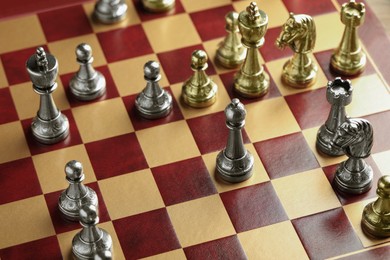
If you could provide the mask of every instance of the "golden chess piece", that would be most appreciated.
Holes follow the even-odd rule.
[[[283,50],[288,45],[294,52],[293,57],[285,63],[283,67],[282,78],[283,82],[294,88],[305,88],[313,85],[316,79],[317,71],[318,69],[316,65],[309,56],[309,55],[314,49],[316,37],[316,29],[314,21],[311,16],[303,14],[298,14],[290,13],[290,15],[286,22],[283,26],[282,31],[276,41],[276,45]]]
[[[175,0],[142,0],[143,5],[144,7],[147,11],[156,13],[161,12],[166,12],[174,8],[175,4]]]
[[[263,11],[258,9],[256,2],[251,2],[247,8],[239,14],[239,27],[242,37],[242,44],[247,48],[247,52],[245,60],[241,67],[240,71],[237,72],[234,77],[234,88],[237,93],[244,97],[251,98],[261,97],[268,92],[270,83],[269,76],[264,70],[262,65],[260,63],[260,56],[258,48],[264,45],[264,36],[266,32],[268,23],[268,15]]]
[[[377,191],[378,199],[375,201],[370,203],[365,207],[363,211],[361,225],[364,232],[372,236],[380,238],[390,237],[390,175],[386,175],[381,177],[378,181]]]
[[[218,89],[217,85],[209,78],[205,72],[208,66],[207,62],[208,58],[207,54],[202,50],[195,50],[192,54],[191,63],[191,67],[194,73],[182,86],[182,98],[186,104],[192,107],[199,108],[206,107],[210,106],[215,103]]]
[[[331,68],[336,72],[343,75],[355,75],[360,73],[364,70],[366,62],[366,55],[363,51],[361,47],[357,32],[357,27],[363,24],[365,16],[365,5],[362,3],[356,3],[355,0],[350,0],[350,2],[342,4],[341,14],[340,18],[342,23],[345,24],[345,28],[343,36],[339,46],[331,58]]]
[[[238,13],[231,10],[225,17],[226,23],[226,27],[227,35],[217,50],[216,59],[217,62],[224,67],[229,68],[235,68],[242,64],[245,59],[246,53],[246,48],[242,45],[239,32],[238,21]]]

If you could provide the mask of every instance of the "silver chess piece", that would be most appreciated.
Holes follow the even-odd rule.
[[[110,24],[119,22],[125,19],[127,15],[127,11],[128,7],[124,0],[98,0],[95,6],[93,15],[95,19],[96,19],[100,22],[106,24]]]
[[[147,11],[157,13],[162,12],[166,12],[174,8],[175,6],[175,0],[142,0],[142,3],[144,7]]]
[[[252,171],[254,163],[254,159],[252,155],[244,146],[241,129],[245,126],[245,121],[246,111],[243,104],[236,97],[225,109],[226,125],[229,130],[229,134],[226,147],[217,155],[216,164],[217,176],[226,181],[229,182],[235,183],[244,181],[251,177],[253,173]]]
[[[343,80],[338,77],[333,81],[329,81],[327,85],[327,89],[326,96],[327,100],[331,105],[331,109],[328,117],[324,125],[320,127],[317,134],[316,145],[317,149],[323,153],[332,156],[338,156],[344,154],[343,150],[335,146],[332,142],[333,139],[339,126],[348,120],[348,117],[345,110],[345,106],[351,103],[352,97],[353,88],[349,80]]]
[[[154,119],[164,117],[170,113],[172,109],[172,98],[170,94],[159,86],[159,82],[161,78],[160,69],[160,64],[155,61],[148,61],[144,66],[144,77],[147,82],[146,86],[143,90],[137,97],[135,101],[135,106],[140,115],[145,118],[150,119]]]
[[[92,65],[93,59],[91,46],[85,43],[81,43],[76,47],[76,51],[77,61],[80,65],[80,67],[71,80],[69,84],[71,93],[73,94],[75,98],[84,101],[92,100],[100,97],[105,94],[106,90],[106,82],[105,78],[102,73],[95,70]]]
[[[224,67],[229,68],[236,68],[244,62],[246,55],[246,49],[243,45],[241,41],[241,37],[239,32],[238,21],[239,16],[237,12],[231,11],[225,16],[226,24],[225,28],[228,33],[223,41],[217,50],[216,57],[217,62]]]
[[[80,208],[84,205],[93,205],[98,208],[98,199],[97,195],[95,191],[89,187],[85,186],[82,182],[85,177],[83,170],[82,164],[78,161],[72,160],[67,163],[65,167],[66,180],[69,182],[69,187],[61,193],[58,202],[58,206],[61,212],[65,219],[72,221],[79,221],[79,214]]]
[[[82,230],[75,235],[72,242],[72,252],[75,259],[85,260],[90,259],[112,259],[112,250],[113,244],[112,239],[108,232],[98,227],[99,219],[97,207],[93,205],[83,205],[80,209],[79,216],[80,214],[80,223],[83,227]]]
[[[340,164],[335,174],[333,182],[337,189],[342,192],[352,194],[359,194],[367,192],[372,187],[373,171],[370,165],[368,165],[363,159],[370,156],[371,150],[373,143],[373,128],[368,120],[357,118],[352,118],[345,122],[338,128],[332,141],[335,146],[343,149],[348,158],[348,159]]]
[[[46,53],[42,47],[36,48],[36,53],[29,58],[26,63],[26,68],[33,84],[33,88],[36,93],[40,95],[40,106],[36,117],[33,118],[31,126],[33,137],[39,142],[46,144],[51,144],[56,143],[66,138],[69,133],[69,122],[66,116],[59,111],[52,97],[52,94],[57,87],[56,79],[58,74],[58,64],[57,60],[53,55]]]

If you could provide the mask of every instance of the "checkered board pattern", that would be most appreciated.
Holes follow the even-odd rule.
[[[360,227],[361,214],[364,206],[376,198],[375,186],[379,177],[390,172],[390,97],[389,93],[390,65],[389,40],[368,5],[365,24],[358,30],[369,62],[363,74],[351,79],[354,89],[353,103],[346,108],[349,116],[367,118],[374,125],[375,141],[371,156],[367,160],[374,170],[375,185],[368,193],[358,196],[341,196],[333,190],[331,183],[336,167],[346,156],[331,158],[319,154],[315,148],[316,131],[326,120],[330,107],[325,98],[326,83],[336,76],[329,71],[330,56],[340,41],[344,27],[338,18],[341,2],[324,0],[312,1],[269,0],[259,1],[258,6],[269,15],[269,23],[265,46],[260,50],[262,61],[272,80],[270,92],[262,98],[253,100],[241,99],[247,110],[246,126],[243,135],[246,146],[255,158],[254,176],[247,181],[237,184],[224,183],[214,178],[216,153],[225,147],[228,133],[223,110],[235,95],[232,90],[234,70],[226,70],[216,65],[214,59],[216,48],[226,34],[224,16],[228,11],[243,11],[250,1],[210,0],[177,0],[175,10],[167,14],[147,14],[138,1],[128,1],[128,20],[113,26],[95,24],[90,18],[94,2],[56,1],[68,6],[36,11],[29,0],[21,8],[26,14],[0,21],[0,245],[0,259],[70,259],[72,237],[80,230],[80,224],[63,221],[56,206],[59,195],[67,186],[63,167],[68,160],[76,159],[83,163],[86,175],[85,183],[96,191],[99,197],[101,226],[113,236],[115,259],[151,258],[156,259],[315,259],[337,258],[358,259],[390,259],[390,239],[376,240],[365,236]],[[33,140],[29,127],[39,105],[39,96],[34,93],[25,68],[25,62],[38,45],[43,47],[58,58],[60,73],[54,98],[57,105],[70,121],[70,136],[62,142],[51,146],[41,145]],[[319,64],[318,81],[309,89],[296,90],[283,85],[280,78],[283,63],[292,55],[290,50],[280,51],[274,46],[274,42],[290,12],[313,15],[317,28],[317,40],[313,59]],[[148,59],[161,62],[162,74],[161,85],[175,97],[173,111],[168,117],[154,121],[144,120],[135,113],[134,104],[136,95],[144,88],[143,65]],[[204,49],[210,57],[207,72],[219,86],[217,102],[209,108],[194,109],[184,106],[180,100],[182,82],[190,76],[190,53],[196,49]],[[107,82],[107,94],[95,102],[78,102],[69,95],[68,82],[78,68],[75,58],[75,46],[82,42],[91,44],[94,54],[94,67],[105,75]],[[9,1],[5,7],[22,1]],[[37,1],[37,9],[42,1]]]

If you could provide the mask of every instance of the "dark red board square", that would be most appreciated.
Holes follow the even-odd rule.
[[[27,119],[22,121],[22,125],[26,138],[31,154],[34,155],[43,153],[60,149],[76,145],[83,143],[82,142],[78,129],[71,110],[65,110],[61,112],[68,117],[69,125],[69,133],[68,137],[61,141],[55,144],[48,145],[42,144],[35,140],[32,134],[31,129],[31,125],[32,119]]]
[[[339,164],[337,164],[325,167],[323,169],[328,180],[332,185],[333,190],[334,189],[337,196],[341,204],[344,205],[350,204],[355,202],[377,197],[376,191],[378,180],[382,175],[380,171],[372,157],[369,157],[364,160],[372,167],[374,176],[373,177],[372,188],[367,192],[360,195],[352,195],[343,193],[339,191],[335,188],[333,184],[333,180]]]
[[[108,99],[114,98],[119,96],[119,94],[110,72],[107,66],[102,66],[100,67],[96,67],[95,69],[104,75],[106,82],[106,93],[102,96],[94,100],[88,101],[84,101],[84,102],[76,99],[71,92],[69,87],[69,83],[73,76],[74,76],[75,72],[70,73],[63,75],[60,76],[66,93],[67,98],[71,106],[71,107],[75,107],[84,105]]]
[[[227,33],[225,29],[226,22],[225,21],[225,15],[230,12],[235,10],[232,5],[228,5],[219,7],[196,12],[189,14],[202,40],[205,41],[225,36]]]
[[[154,168],[152,168],[152,172],[164,202],[168,206],[218,193],[213,183],[206,167],[201,157],[198,157]]]
[[[26,69],[26,62],[30,56],[34,55],[38,46],[30,48],[16,51],[3,54],[0,56],[9,85],[12,85],[29,81],[30,79],[29,75]],[[47,51],[47,45],[42,46]]]
[[[347,260],[358,260],[377,259],[381,259],[383,260],[390,259],[390,245],[386,245],[388,246],[385,246],[369,250],[365,251],[355,254],[340,258],[338,259]]]
[[[8,259],[34,259],[49,260],[53,260],[57,259],[59,260],[63,259],[62,256],[58,241],[55,235],[48,237],[33,241],[11,247],[3,249],[0,249],[0,258],[5,260]]]
[[[18,116],[12,98],[9,88],[2,88],[4,89],[0,89],[0,124],[4,124],[9,122],[16,121],[18,120]]]
[[[372,153],[376,153],[385,151],[390,150],[390,140],[389,136],[390,122],[390,110],[388,111],[387,111],[370,115],[363,117],[366,119],[371,123],[374,131],[374,141],[372,149]],[[383,173],[386,174],[390,174],[388,173]]]
[[[226,117],[223,111],[216,113],[191,119],[187,120],[189,126],[193,136],[202,155],[210,152],[217,151],[221,150],[225,148],[228,140],[229,130],[226,126]],[[242,129],[242,135],[244,143],[249,143],[250,141],[244,129]],[[204,130],[209,129],[209,132]]]
[[[166,87],[165,90],[171,94],[172,98],[172,103],[173,105],[171,113],[165,117],[157,119],[152,120],[141,117],[135,107],[135,100],[138,95],[134,95],[123,97],[123,101],[130,117],[135,131],[143,129],[176,121],[183,119],[183,116],[178,105],[170,88],[171,87]]]
[[[318,89],[303,92],[287,96],[285,96],[285,99],[296,119],[301,129],[306,129],[318,126],[318,127],[325,123],[328,117],[331,107],[326,98],[326,87]]]
[[[192,76],[193,72],[191,69],[191,55],[193,51],[198,50],[204,50],[204,47],[201,45],[192,46],[167,52],[157,54],[159,60],[170,83],[171,84],[182,82],[188,79]],[[213,66],[209,60],[208,63],[208,67],[206,71],[206,75],[210,75],[217,74]]]
[[[46,194],[45,193],[45,198],[48,208],[55,230],[56,234],[58,234],[81,228],[80,224],[77,220],[73,222],[65,219],[60,211],[58,207],[58,200],[62,192],[63,191],[58,191]],[[100,223],[102,223],[110,220],[109,214],[106,207],[104,200],[101,194],[100,189],[97,182],[92,182],[85,185],[91,188],[97,193],[99,205],[99,215]],[[65,177],[64,173],[64,182],[66,182]]]
[[[155,13],[150,12],[144,9],[142,2],[142,0],[132,0],[136,9],[138,15],[142,22],[160,18],[168,16],[170,16],[178,14],[185,12],[185,11],[182,4],[180,0],[176,0],[175,3],[175,7],[167,12]]]
[[[181,247],[167,212],[165,208],[159,209],[136,215],[112,221],[126,259],[137,259],[154,255],[179,248]]]
[[[271,28],[267,30],[265,37],[265,42],[263,46],[259,49],[261,54],[263,58],[266,62],[282,58],[291,57],[293,56],[293,51],[289,48],[291,47],[287,46],[283,49],[279,49],[275,44],[276,40],[279,36],[282,30],[282,27],[274,27],[276,28]],[[287,21],[288,17],[286,17]],[[282,70],[282,68],[279,69]]]
[[[314,15],[318,15],[331,12],[335,12],[337,11],[335,7],[332,2],[332,1],[327,0],[305,1],[299,1],[283,0],[284,4],[290,13],[291,12],[292,12],[296,14],[307,14],[312,16]]]
[[[141,25],[135,25],[124,28],[112,30],[106,32],[98,33],[97,36],[101,45],[106,58],[108,62],[112,62],[131,58],[148,54],[153,53],[153,50]]]
[[[18,160],[1,164],[0,165],[0,181],[2,189],[2,194],[0,197],[0,205],[3,204],[31,197],[42,194],[42,192],[38,178],[31,157],[26,158]],[[23,188],[23,183],[28,183],[28,188]]]
[[[135,133],[132,133],[114,137],[89,143],[85,145],[90,159],[95,172],[96,178],[99,180],[123,174],[143,169],[148,168],[147,163]]]
[[[237,233],[265,226],[288,220],[288,218],[270,181],[263,183],[243,188],[223,193],[220,194],[221,198],[233,224]]]
[[[49,42],[55,41],[91,33],[93,32],[87,16],[84,10],[82,5],[73,6],[40,13],[38,15],[41,25],[47,40]]]
[[[281,95],[278,88],[277,87],[266,66],[264,66],[264,70],[267,72],[270,77],[270,85],[268,93],[263,96],[259,98],[256,98],[250,99],[242,97],[235,91],[234,90],[234,76],[236,72],[236,71],[229,72],[222,74],[219,75],[229,96],[231,99],[236,98],[240,99],[240,100],[244,105],[259,101],[260,100],[264,100],[275,97],[281,96]]]
[[[313,153],[310,149],[304,137],[301,132],[283,136],[259,142],[254,144],[256,150],[268,174],[271,179],[279,178],[301,172],[307,171],[319,167],[319,165]]]
[[[332,210],[309,216],[292,220],[292,223],[308,255],[310,259],[324,259],[363,249],[363,247],[361,243],[342,208],[337,208]]]
[[[247,259],[246,255],[236,235],[227,237],[200,244],[185,248],[184,249],[185,255],[188,260],[204,259],[228,259],[243,260]]]
[[[339,74],[331,69],[330,66],[331,57],[334,52],[334,50],[325,50],[327,51],[318,52],[314,53],[319,65],[324,73],[328,80],[334,80],[335,77],[338,77],[347,78],[343,75]],[[358,77],[374,74],[375,70],[372,64],[368,58],[367,61],[366,66],[364,70],[361,74],[350,76],[347,77],[349,79],[352,79]]]

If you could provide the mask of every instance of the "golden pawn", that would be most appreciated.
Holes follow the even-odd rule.
[[[282,31],[276,41],[276,45],[281,49],[283,49],[288,45],[294,52],[293,57],[285,63],[283,67],[282,78],[283,82],[295,88],[307,88],[315,83],[318,68],[308,55],[314,49],[316,37],[316,29],[314,21],[311,16],[303,14],[298,14],[290,13],[289,17],[283,26]]]
[[[366,62],[366,56],[361,47],[360,42],[358,38],[357,31],[357,27],[363,24],[365,16],[365,5],[362,3],[356,3],[355,0],[350,0],[350,2],[342,4],[341,15],[341,20],[345,27],[344,33],[342,39],[338,48],[332,56],[331,59],[331,68],[336,72],[343,75],[353,75],[361,73],[364,70]]]
[[[142,0],[142,3],[145,9],[150,12],[157,13],[162,12],[166,12],[174,8],[175,4],[175,0]]]
[[[390,175],[386,175],[381,177],[378,181],[378,185],[377,190],[378,199],[374,202],[369,203],[364,209],[363,211],[361,224],[363,231],[372,236],[382,238],[386,237],[390,237]]]
[[[258,9],[256,2],[251,2],[247,8],[239,14],[239,27],[242,37],[242,44],[247,48],[247,52],[245,60],[241,67],[240,71],[237,72],[234,77],[234,88],[241,96],[249,98],[254,98],[263,96],[268,92],[270,83],[269,76],[264,70],[263,67],[260,63],[260,56],[258,48],[264,45],[264,36],[266,32],[268,23],[268,17],[266,13]]]
[[[194,72],[193,76],[192,76],[183,84],[182,89],[182,98],[184,102],[188,105],[192,107],[199,108],[206,107],[210,106],[215,103],[216,99],[217,89],[217,85],[209,78],[205,72],[208,66],[207,62],[208,58],[207,54],[202,50],[196,50],[192,53],[191,64],[191,68]]]

